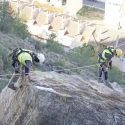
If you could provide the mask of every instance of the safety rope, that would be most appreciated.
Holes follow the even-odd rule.
[[[93,67],[98,65],[96,64],[92,65],[90,65],[86,66],[73,68],[60,70],[52,70],[56,72],[59,71],[69,70],[76,69],[80,69],[88,67]],[[11,96],[15,93],[15,91],[11,93],[9,97],[9,98],[5,98],[4,102],[5,100],[5,102],[8,101]],[[10,74],[3,74],[5,75],[0,75],[0,76],[4,76],[13,75],[14,74]],[[27,74],[32,74],[37,71],[30,71],[32,72]],[[15,74],[14,75],[22,75],[21,74],[20,72],[19,74]],[[30,84],[30,86],[31,86],[31,85]],[[17,91],[18,91],[18,90],[17,89]],[[12,101],[12,100],[11,99],[11,101]]]
[[[98,65],[96,64],[92,65],[91,65],[80,67],[72,68],[59,70],[51,70],[56,72],[68,70],[81,69],[88,67],[93,67]],[[13,74],[3,74],[4,75],[0,75],[0,77],[8,76],[12,76]],[[31,71],[31,73],[26,73],[28,74],[32,74],[37,71]],[[18,75],[17,76],[21,75],[21,73],[15,73],[14,75]],[[50,70],[49,72],[51,72]]]

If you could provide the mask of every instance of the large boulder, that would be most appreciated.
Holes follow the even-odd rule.
[[[112,90],[108,88],[102,84],[98,84],[95,82],[90,81],[86,81],[80,77],[75,75],[60,74],[53,72],[45,72],[47,73],[39,72],[33,72],[30,76],[30,80],[29,85],[21,87],[16,91],[11,90],[7,87],[4,88],[0,95],[0,119],[1,125],[58,125],[114,125],[125,125],[125,116],[124,112],[125,100],[125,94]]]

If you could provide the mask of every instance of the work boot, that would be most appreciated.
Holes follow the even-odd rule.
[[[108,80],[104,80],[104,82],[103,83],[108,87],[112,89],[113,89],[113,88]]]
[[[7,86],[13,90],[17,90],[17,87],[14,86],[14,84],[10,84]]]
[[[103,81],[101,77],[99,78],[98,79],[98,83],[102,83]]]

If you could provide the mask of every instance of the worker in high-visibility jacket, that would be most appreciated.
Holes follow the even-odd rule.
[[[115,49],[115,48],[111,46],[112,47],[107,47],[102,50],[98,55],[98,82],[102,82],[103,79],[103,83],[109,87],[112,88],[112,86],[111,86],[109,81],[108,78],[108,68],[111,68],[112,64],[112,60],[111,60],[114,56],[121,57],[122,57],[122,50],[120,49]],[[102,79],[102,75],[103,73],[103,77]]]
[[[45,56],[41,53],[36,54],[33,52],[29,50],[18,48],[17,48],[13,50],[12,53],[8,56],[11,56],[11,59],[12,65],[15,69],[15,73],[19,73],[22,72],[22,71],[25,67],[25,71],[24,76],[22,82],[23,83],[27,83],[28,81],[28,79],[30,68],[32,65],[32,64],[37,63],[43,63],[45,60]],[[14,83],[12,83],[8,85],[8,87],[14,90],[16,90],[16,87],[14,87]]]

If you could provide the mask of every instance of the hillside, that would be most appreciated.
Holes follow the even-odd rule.
[[[6,18],[5,22],[1,17],[1,26],[0,28],[3,33],[0,32],[0,125],[125,125],[125,96],[124,77],[122,73],[117,67],[113,66],[111,70],[108,71],[110,77],[111,85],[113,89],[108,88],[107,86],[102,83],[97,83],[97,57],[98,47],[92,44],[94,41],[90,39],[89,44],[83,44],[79,47],[72,49],[68,47],[61,45],[58,40],[56,35],[52,33],[46,40],[41,38],[41,39],[31,36],[27,34],[27,27],[23,21],[18,18],[16,19],[11,10],[5,9],[1,3],[1,13],[7,12],[1,16]],[[15,85],[18,89],[16,91],[12,90],[7,86],[11,79],[15,68],[12,67],[11,60],[8,55],[16,48],[21,48],[30,50],[36,53],[43,53],[45,56],[45,60],[44,64],[37,65],[33,64],[30,70],[29,79],[28,85],[20,86],[25,83],[21,83],[23,74],[22,76],[21,72],[19,78]],[[102,20],[103,13],[101,12],[94,13],[93,15],[96,15]],[[96,26],[96,32],[100,32],[100,26],[98,29]],[[92,11],[92,10],[85,11],[85,15],[90,11],[90,15]],[[95,40],[99,38],[95,32]],[[84,9],[80,11],[83,13]],[[108,40],[111,42],[112,40]]]
[[[59,42],[55,40],[55,36],[53,35],[51,35],[49,39],[47,41],[40,39],[42,40],[34,39],[35,38],[25,39],[23,40],[11,34],[8,34],[0,33],[1,38],[0,41],[0,75],[2,75],[0,78],[0,90],[1,90],[5,87],[9,80],[11,78],[11,73],[13,73],[13,68],[11,65],[10,60],[7,59],[8,54],[15,48],[18,47],[31,50],[37,53],[37,52],[41,52],[44,54],[46,58],[45,63],[44,65],[38,66],[33,65],[32,70],[48,71],[57,70],[63,70],[64,73],[68,74],[79,75],[83,77],[85,79],[89,79],[90,77],[93,79],[97,80],[97,68],[96,63],[97,65],[96,50],[97,48],[92,47],[94,46],[88,45],[89,46],[84,45],[84,46],[72,49],[65,47],[58,43]],[[109,72],[111,82],[116,82],[120,84],[123,84],[124,82],[122,76],[122,72],[121,72],[115,67],[113,67],[111,71],[110,69]],[[10,74],[10,75],[6,75],[9,74]]]
[[[103,84],[97,82],[96,69],[97,71],[94,49],[92,46],[85,46],[71,50],[62,46],[56,42],[52,36],[48,39],[48,43],[46,45],[44,41],[40,41],[33,39],[27,39],[23,40],[13,35],[9,34],[5,34],[1,33],[1,42],[0,40],[1,48],[1,58],[4,63],[1,72],[1,81],[0,79],[2,93],[1,91],[0,96],[0,125],[49,125],[82,125],[80,124],[89,125],[94,125],[101,124],[107,125],[116,124],[120,125],[125,123],[124,114],[124,109],[125,101],[124,88],[122,88],[116,83],[112,83],[114,90],[110,89]],[[32,51],[45,53],[46,59],[45,65],[39,66],[33,66],[30,76],[30,80],[29,85],[14,91],[10,89],[6,86],[12,75],[5,75],[13,73],[13,69],[9,62],[7,62],[7,55],[16,47],[20,47],[32,50]],[[119,81],[120,80],[120,74],[114,77]],[[57,73],[60,68],[63,72],[61,73]],[[113,70],[114,76],[117,71]],[[20,82],[15,83],[18,85]],[[92,67],[89,65],[95,65]],[[55,70],[53,72],[50,70]],[[91,67],[85,67],[89,66]]]
[[[22,88],[15,91],[5,87],[0,95],[0,121],[1,125],[65,125],[104,125],[125,125],[125,117],[124,119],[125,113],[125,95],[116,91],[111,90],[102,84],[99,84],[90,80],[86,80],[76,75],[72,75],[60,74],[53,72],[46,72],[46,73],[35,71],[37,72],[33,72],[30,78],[29,86],[25,86]]]
[[[72,50],[61,45],[55,40],[55,36],[51,35],[47,41],[43,40],[37,40],[32,38],[23,40],[11,34],[6,34],[0,33],[1,38],[0,42],[1,52],[0,54],[1,58],[1,62],[3,62],[3,66],[1,65],[1,77],[0,83],[2,83],[0,97],[0,125],[65,125],[98,125],[112,125],[110,124],[120,125],[125,124],[125,120],[124,118],[125,112],[124,108],[125,102],[125,97],[124,93],[125,89],[116,83],[112,83],[114,90],[110,89],[101,83],[97,83],[97,66],[95,48],[89,45],[76,48]],[[27,86],[20,88],[16,91],[11,90],[6,86],[13,73],[13,69],[11,65],[9,59],[7,62],[7,56],[15,47],[19,47],[32,50],[32,51],[44,53],[46,58],[45,64],[40,66],[33,66],[30,76],[30,80]],[[121,73],[117,68],[113,67],[113,68],[110,72],[115,76],[112,80],[118,81],[118,83],[123,83]],[[20,82],[19,80],[16,84],[18,85]],[[57,70],[61,69],[61,73]],[[11,75],[6,75],[9,73]]]

